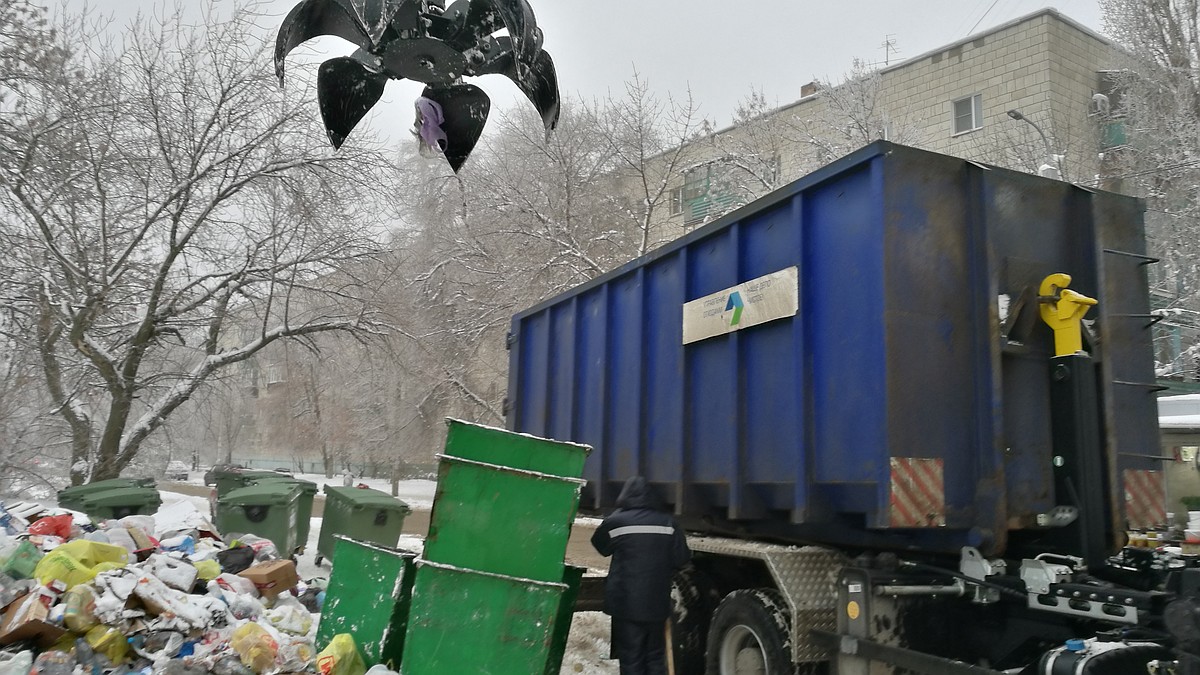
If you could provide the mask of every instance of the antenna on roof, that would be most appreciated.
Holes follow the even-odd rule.
[[[887,34],[884,41],[880,46],[885,52],[884,66],[888,66],[890,62],[890,56],[893,54],[899,54],[899,50],[897,47],[897,42],[894,34]]]

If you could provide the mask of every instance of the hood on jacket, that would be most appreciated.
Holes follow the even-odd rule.
[[[661,509],[660,504],[652,486],[648,484],[643,476],[632,476],[625,482],[616,502],[617,507],[627,509],[640,508]]]

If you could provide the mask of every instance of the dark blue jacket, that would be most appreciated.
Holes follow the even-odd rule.
[[[670,591],[673,572],[686,564],[691,555],[683,532],[676,524],[671,516],[660,509],[644,478],[636,476],[627,480],[617,501],[618,510],[609,515],[596,530],[591,539],[593,546],[603,556],[613,556],[605,586],[604,612],[616,618],[641,622],[662,621],[669,617],[672,609]]]

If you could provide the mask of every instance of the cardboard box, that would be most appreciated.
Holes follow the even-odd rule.
[[[56,643],[67,631],[62,628],[46,621],[50,610],[41,600],[37,591],[22,597],[13,602],[0,620],[0,646],[28,640],[36,640],[39,647],[45,649]]]
[[[289,560],[279,560],[255,564],[238,574],[254,583],[260,595],[269,598],[273,598],[295,587],[299,581],[294,563]]]

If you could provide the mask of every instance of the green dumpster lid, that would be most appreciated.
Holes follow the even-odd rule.
[[[381,491],[367,488],[329,486],[325,485],[325,493],[350,502],[355,506],[396,510],[411,511],[410,507],[401,500]]]
[[[288,476],[280,475],[265,475],[263,476],[256,476],[251,479],[250,484],[253,485],[277,482],[283,482],[292,483],[301,488],[304,493],[313,494],[317,493],[318,489],[316,483],[309,481]]]
[[[83,494],[117,488],[136,487],[152,488],[156,485],[154,478],[116,478],[91,482],[76,486],[70,486],[58,491],[58,496],[72,496],[76,494]]]
[[[228,472],[228,476],[238,476],[249,479],[272,478],[276,477],[283,478],[290,478],[290,477],[271,470],[247,469],[239,469]]]
[[[87,494],[80,498],[80,503],[85,507],[110,506],[119,506],[161,503],[161,498],[158,491],[154,488],[134,487],[120,487]]]
[[[448,430],[444,453],[449,456],[564,477],[576,478],[581,477],[585,461],[592,449],[589,445],[543,438],[463,421],[447,417]]]
[[[284,482],[266,482],[232,490],[227,493],[218,500],[220,504],[240,506],[271,505],[284,504],[298,500],[302,493],[300,486]]]

